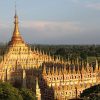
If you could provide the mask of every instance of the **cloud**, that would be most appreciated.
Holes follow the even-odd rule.
[[[94,23],[92,26],[92,23],[89,23],[89,25],[80,23],[79,22],[75,22],[65,21],[66,22],[58,21],[59,22],[49,21],[23,21],[21,24],[21,25],[23,32],[21,33],[25,33],[22,35],[25,36],[25,39],[32,43],[33,42],[38,43],[57,44],[61,44],[65,43],[63,44],[70,43],[68,44],[72,43],[70,44],[77,43],[75,44],[79,43],[83,44],[82,43],[86,44],[90,43],[91,44],[95,43],[99,43],[99,39],[100,35],[98,34],[100,31],[99,27],[94,27]],[[30,33],[30,35],[28,34],[26,33]]]
[[[98,10],[100,10],[100,3],[90,3],[86,5],[86,7],[91,8]]]
[[[80,26],[79,28],[78,23],[74,22],[64,21],[60,21],[56,22],[52,21],[24,21],[22,25],[23,28],[29,28],[39,31],[43,31],[56,32],[79,32],[80,30]]]
[[[91,8],[96,10],[100,10],[100,1],[98,2],[96,1],[94,2],[90,0],[71,0],[72,2],[77,4],[81,6],[82,7]]]
[[[89,44],[95,43],[99,43],[100,41],[99,36],[100,38],[99,32],[100,34],[100,31],[99,24],[95,23],[96,24],[92,23],[86,24],[88,23],[82,23],[70,21],[20,21],[20,30],[21,34],[25,40],[26,41],[29,43],[34,43],[51,44],[66,44],[66,43],[70,44],[77,43],[75,44],[79,43],[83,44],[82,43],[86,44],[91,43]],[[0,42],[4,41],[1,39],[3,38],[8,41],[10,40],[13,30],[13,25],[11,22],[12,26],[6,24],[2,25],[2,29],[0,26],[1,30],[0,28]],[[8,28],[6,30],[6,25],[10,27]],[[3,33],[7,33],[6,35]],[[3,28],[4,26],[5,28]]]

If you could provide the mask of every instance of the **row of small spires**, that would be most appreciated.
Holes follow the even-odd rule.
[[[39,51],[39,49],[34,47],[33,51],[30,46],[29,48],[28,46],[29,49],[28,50],[29,52],[32,51],[36,53],[40,53],[39,54],[51,56],[50,51],[49,53],[47,52],[42,51],[41,48]],[[10,47],[6,48],[6,53],[8,53],[9,49],[9,48]]]
[[[40,49],[40,51],[37,47],[36,49],[34,45],[34,47],[33,52],[38,53],[44,55],[48,55],[48,56],[53,58],[51,59],[58,60],[64,62],[64,61],[63,57],[54,55],[52,57],[50,52],[48,53],[49,52],[45,52]],[[68,56],[67,62],[69,62],[71,64],[78,64],[83,62],[81,58],[81,60],[78,59],[81,57],[78,57],[75,59],[70,60]],[[88,56],[87,58],[87,63],[88,61]],[[31,48],[30,49],[31,51]],[[97,61],[97,58],[96,59]]]
[[[94,72],[100,70],[98,63],[97,59],[95,63],[95,69],[94,67],[89,65],[89,64],[88,62],[85,68],[84,63],[82,66],[71,64],[67,64],[54,66],[57,64],[53,64],[53,66],[48,66],[45,64],[43,65],[43,69],[42,74],[46,75],[47,74],[58,74],[65,73],[63,74],[68,73],[78,73],[82,72],[80,73],[89,72]]]
[[[45,52],[40,49],[40,50],[34,46],[33,51],[33,52],[38,53],[43,55],[47,55],[52,58],[52,59],[57,60],[64,62],[64,61],[63,57],[54,55],[52,57],[50,52],[48,53],[49,52]],[[66,58],[67,62],[75,64],[76,62],[78,64],[79,62],[83,62],[79,60],[79,57],[78,57],[75,59],[70,60],[68,56],[68,58],[67,60]],[[29,52],[32,51],[30,46],[29,48]],[[7,55],[7,52],[6,53]],[[88,61],[88,58],[87,59]]]
[[[39,53],[43,55],[47,55],[52,57],[53,59],[58,60],[64,62],[64,61],[63,57],[55,55],[51,56],[51,53],[49,52],[50,53],[46,52],[45,52],[40,49],[40,51],[37,47],[36,49],[34,45],[33,53],[34,52]],[[75,63],[79,64],[79,62],[82,63],[83,62],[81,58],[81,60],[78,59],[81,57],[78,57],[75,59],[70,60],[68,56],[68,58],[67,60],[66,58],[67,62],[75,64]],[[88,56],[87,58],[87,63],[88,61]],[[31,48],[30,47],[30,49],[31,49]],[[97,58],[96,59],[97,61]]]

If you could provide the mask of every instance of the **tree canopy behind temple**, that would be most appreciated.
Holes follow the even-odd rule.
[[[88,100],[86,99],[91,100],[100,100],[100,84],[98,85],[96,85],[84,90],[82,94],[79,96],[82,98],[84,98],[84,100]]]
[[[11,85],[8,83],[4,83],[0,82],[0,100],[36,100],[35,96],[32,91],[31,91],[27,89],[20,89],[20,90],[16,88],[15,88]],[[33,94],[33,95],[32,96],[32,94]]]

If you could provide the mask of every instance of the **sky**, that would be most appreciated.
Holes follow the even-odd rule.
[[[17,13],[19,17],[19,26],[20,32],[22,36],[27,43],[40,44],[100,44],[100,0],[16,0],[17,9]],[[15,0],[0,0],[0,42],[6,42],[10,41],[13,31],[14,26],[13,21],[14,23],[15,5]]]

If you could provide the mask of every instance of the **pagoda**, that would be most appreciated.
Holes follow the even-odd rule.
[[[33,51],[31,49],[31,47],[30,47],[26,44],[21,36],[19,29],[19,25],[18,16],[15,10],[15,14],[14,19],[15,19],[14,24],[14,29],[12,37],[8,44],[6,51],[6,52],[2,58],[1,65],[0,63],[0,67],[1,71],[3,69],[10,69],[14,68],[12,69],[19,68],[25,69],[34,68],[39,68],[42,64],[43,62],[50,61],[51,59],[51,57],[46,54],[45,53],[35,49],[35,47]]]

